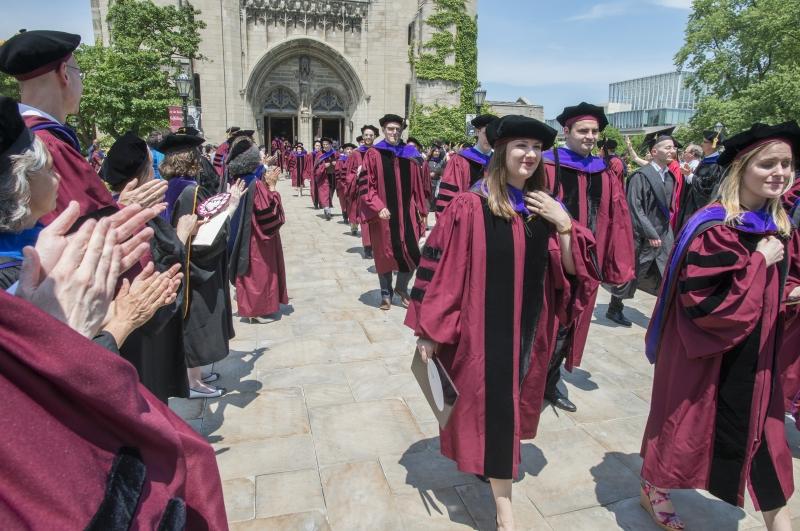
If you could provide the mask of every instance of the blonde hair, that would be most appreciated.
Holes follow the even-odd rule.
[[[196,177],[200,171],[199,151],[195,148],[191,149],[166,153],[163,160],[159,166],[161,176],[166,180],[176,177],[184,176],[185,177]]]
[[[508,195],[507,186],[509,179],[509,173],[506,163],[506,158],[508,142],[503,142],[495,145],[495,151],[490,161],[485,182],[485,188],[488,205],[491,212],[496,216],[510,220],[517,215],[513,205]],[[531,177],[526,180],[523,192],[545,190],[546,176],[542,158]]]
[[[745,211],[740,203],[740,190],[743,178],[752,160],[775,142],[770,142],[756,148],[733,161],[723,176],[719,191],[719,201],[726,210],[725,225],[735,226]],[[780,234],[784,236],[789,236],[792,226],[790,219],[782,204],[782,197],[767,199],[766,208],[777,226]],[[794,171],[792,171],[791,176],[786,184],[781,196],[791,188],[794,182]]]

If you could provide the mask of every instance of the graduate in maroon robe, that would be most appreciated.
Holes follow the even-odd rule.
[[[84,337],[27,302],[0,291],[0,391],[3,397],[1,409],[6,431],[0,453],[0,518],[5,529],[130,529],[135,530],[228,529],[215,453],[205,440],[139,383],[136,371],[127,361]],[[55,344],[59,355],[52,355]]]
[[[627,172],[624,161],[615,153],[619,143],[613,139],[605,139],[597,143],[600,151],[600,155],[605,161],[607,166],[607,170],[615,177],[617,178],[624,189],[627,176]]]
[[[490,114],[484,114],[477,117],[470,122],[475,128],[477,139],[477,145],[461,151],[450,158],[444,168],[439,186],[439,190],[435,200],[435,208],[437,219],[455,196],[462,192],[469,190],[475,182],[483,177],[490,161],[492,152],[490,142],[487,136],[488,126],[498,118]]]
[[[77,136],[71,128],[65,125],[67,116],[78,112],[83,86],[79,68],[73,55],[80,42],[80,36],[56,31],[23,31],[0,45],[0,71],[16,78],[20,82],[21,101],[19,108],[27,127],[45,144],[53,159],[54,169],[61,177],[55,209],[41,218],[40,222],[47,225],[73,201],[77,201],[80,207],[81,218],[91,217],[98,218],[118,211],[116,203],[90,163],[83,157]]]
[[[315,209],[320,209],[321,207],[315,175],[314,167],[317,154],[321,151],[322,147],[321,141],[315,140],[313,150],[307,154],[305,168],[305,179],[309,181],[310,194],[313,205]]]
[[[719,192],[720,201],[700,210],[687,222],[674,248],[646,340],[647,356],[655,365],[651,408],[642,443],[643,483],[641,502],[659,524],[676,530],[685,527],[675,513],[665,489],[701,488],[733,505],[743,506],[746,485],[757,510],[763,511],[768,530],[791,530],[786,502],[793,492],[792,458],[784,432],[784,404],[780,374],[775,374],[785,305],[783,292],[789,258],[782,240],[791,237],[792,225],[781,205],[781,195],[791,186],[800,143],[800,129],[794,121],[772,127],[759,124],[727,141],[719,164],[730,166]]]
[[[415,331],[423,359],[435,354],[453,381],[460,397],[445,428],[441,430],[441,452],[455,461],[459,470],[489,478],[497,506],[498,527],[513,528],[511,508],[511,484],[519,475],[520,440],[535,436],[543,398],[547,368],[559,325],[569,325],[590,301],[599,284],[593,258],[593,237],[589,231],[572,221],[566,209],[545,192],[546,178],[541,162],[542,149],[552,146],[557,132],[540,121],[521,116],[505,116],[498,121],[494,155],[486,178],[451,202],[427,239],[405,323]]]
[[[781,375],[783,392],[785,400],[785,410],[794,414],[796,420],[800,420],[800,248],[800,231],[795,230],[788,246],[789,261],[784,296],[787,302],[784,326],[784,333],[781,350],[779,357],[779,371]],[[783,196],[784,207],[791,219],[795,228],[800,227],[800,181],[795,180],[794,186]]]
[[[361,202],[360,187],[365,182],[360,175],[360,171],[363,161],[363,156],[374,143],[380,133],[377,127],[373,125],[364,125],[361,129],[361,138],[363,143],[360,143],[357,149],[352,152],[349,159],[348,172],[350,176],[348,179],[351,184],[348,190],[349,204],[348,220],[351,222],[351,233],[353,224],[359,224],[364,252],[364,259],[372,259],[373,257],[369,227],[362,215],[360,207]]]
[[[337,154],[332,145],[332,140],[326,137],[321,140],[322,149],[314,156],[313,175],[313,179],[316,185],[317,203],[323,207],[324,217],[328,222],[331,218],[332,198],[333,190],[331,186],[334,179]]]
[[[240,215],[237,232],[229,266],[230,278],[236,289],[236,298],[239,316],[257,323],[259,317],[275,314],[280,310],[280,304],[288,304],[288,298],[282,246],[279,231],[285,220],[280,194],[274,189],[281,168],[266,172],[261,162],[257,146],[247,139],[234,143],[228,165],[229,174],[243,180],[248,189],[240,203]]]
[[[364,220],[368,222],[375,263],[381,288],[381,309],[389,311],[394,293],[399,296],[404,307],[409,304],[408,283],[419,262],[420,256],[418,240],[427,210],[423,189],[421,155],[416,149],[402,142],[401,137],[406,121],[397,115],[387,114],[379,121],[385,138],[364,153],[359,180],[360,209]],[[392,272],[398,272],[395,288],[392,285]]]
[[[347,222],[348,198],[347,194],[348,186],[348,172],[347,172],[349,156],[356,147],[353,143],[346,143],[342,145],[342,153],[339,154],[335,167],[335,184],[336,192],[340,205],[345,224]]]
[[[301,197],[304,184],[304,178],[306,167],[306,160],[307,152],[305,151],[302,143],[297,143],[294,150],[290,154],[288,158],[288,170],[290,174],[292,182],[292,186],[295,190],[295,196],[299,194]]]
[[[231,126],[226,131],[227,139],[217,147],[212,163],[215,170],[221,179],[224,175],[224,170],[226,158],[229,150],[233,135],[241,129],[236,126]]]
[[[618,178],[608,171],[605,161],[591,154],[600,132],[609,124],[602,108],[582,102],[578,105],[565,108],[557,118],[563,129],[566,145],[543,154],[549,187],[565,205],[574,219],[591,230],[596,240],[597,261],[603,282],[613,286],[622,285],[634,278],[634,252],[632,228],[624,189]],[[561,330],[562,342],[553,354],[549,371],[546,398],[555,406],[568,411],[576,411],[576,406],[556,387],[561,377],[561,366],[564,361],[568,370],[579,366],[594,310],[594,299],[584,314],[580,316],[573,328]],[[611,314],[611,306],[609,312],[614,321],[626,326],[632,325],[620,312]],[[575,354],[571,357],[567,356],[568,351]]]

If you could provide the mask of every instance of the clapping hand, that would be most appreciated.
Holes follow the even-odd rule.
[[[241,179],[237,179],[233,184],[229,184],[227,188],[227,192],[231,194],[231,198],[228,205],[228,214],[232,216],[238,207],[239,204],[246,188],[244,181]]]
[[[133,179],[123,189],[118,199],[119,204],[125,206],[137,204],[145,208],[153,206],[164,201],[164,198],[167,190],[168,184],[166,180],[154,179],[138,187],[138,179]]]

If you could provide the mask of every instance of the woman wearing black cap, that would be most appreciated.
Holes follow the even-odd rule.
[[[495,150],[486,178],[478,181],[472,190],[455,198],[439,219],[424,248],[405,323],[416,332],[421,357],[437,356],[451,377],[461,396],[445,428],[441,430],[441,453],[455,461],[461,471],[489,477],[497,508],[499,529],[514,529],[511,505],[511,486],[520,465],[520,440],[535,437],[542,402],[548,362],[559,324],[569,324],[584,306],[599,283],[591,257],[594,241],[590,232],[572,221],[565,209],[546,193],[541,151],[552,146],[557,132],[540,121],[520,116],[506,116],[497,122],[497,135],[493,143]]]
[[[228,277],[228,267],[227,243],[230,228],[227,220],[210,245],[201,247],[189,245],[187,290],[183,309],[184,319],[183,341],[189,380],[190,398],[211,398],[221,396],[226,390],[206,385],[217,378],[214,374],[203,375],[202,368],[225,358],[229,351],[229,341],[234,335]],[[166,197],[167,209],[163,215],[175,228],[183,215],[197,213],[197,206],[215,193],[198,184],[197,177],[200,171],[200,154],[198,148],[204,141],[202,137],[186,134],[171,134],[164,139],[157,149],[166,155],[160,167],[161,176],[169,182]],[[230,187],[231,196],[226,209],[229,216],[234,213],[239,203],[244,187],[240,181]]]
[[[786,502],[793,492],[791,452],[786,442],[780,372],[776,373],[777,348],[786,301],[800,301],[800,287],[783,285],[789,261],[798,259],[785,252],[785,240],[796,237],[780,197],[791,187],[800,144],[800,129],[794,121],[772,127],[759,124],[725,142],[725,151],[718,162],[727,168],[717,201],[697,212],[686,224],[672,254],[663,287],[647,333],[647,356],[655,365],[651,409],[644,435],[641,503],[661,528],[676,530],[685,528],[672,507],[667,489],[700,488],[735,506],[743,507],[746,485],[769,530],[791,530]]]

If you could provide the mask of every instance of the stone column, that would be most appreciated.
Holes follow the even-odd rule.
[[[307,151],[311,151],[313,147],[312,114],[310,108],[304,107],[299,110],[298,131],[298,138],[304,145]]]

